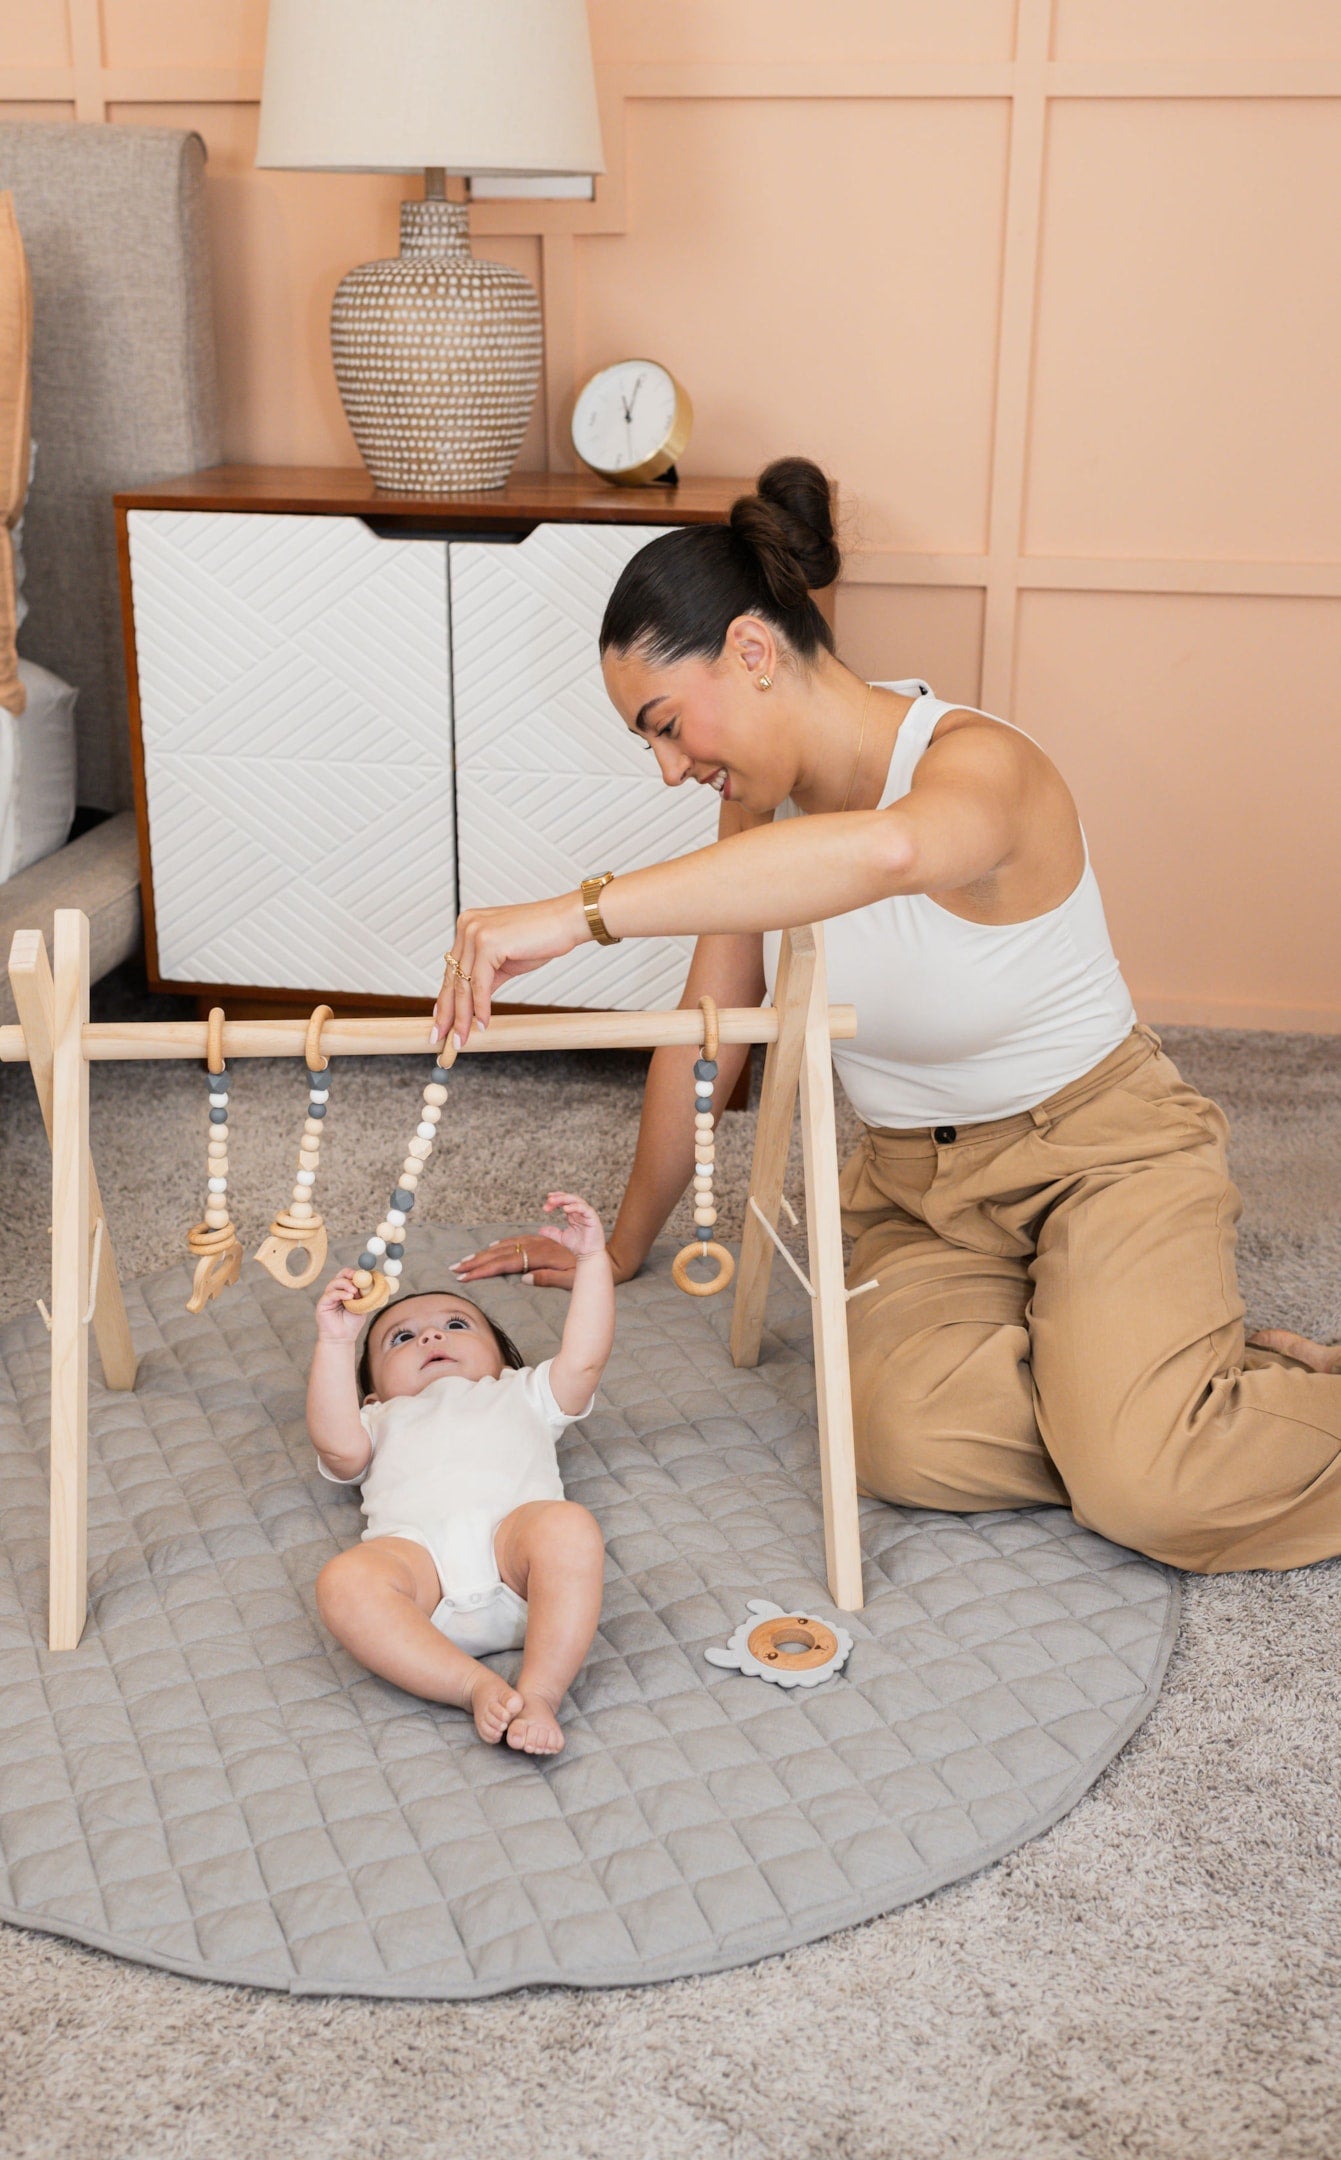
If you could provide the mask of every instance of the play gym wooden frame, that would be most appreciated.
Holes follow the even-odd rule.
[[[205,1060],[209,1022],[89,1023],[89,926],[80,910],[56,911],[52,963],[40,931],[15,933],[7,966],[19,1023],[0,1028],[0,1061],[29,1063],[52,1151],[51,1298],[51,1383],[49,1641],[53,1652],[78,1646],[87,1613],[88,1335],[92,1326],[108,1390],[133,1389],[137,1362],[90,1148],[90,1065],[96,1061]],[[721,1043],[766,1045],[764,1079],[730,1332],[730,1354],[738,1367],[757,1364],[775,1249],[803,1282],[812,1304],[827,1575],[831,1599],[843,1611],[860,1609],[862,1589],[846,1310],[849,1295],[844,1283],[831,1044],[856,1034],[855,1009],[828,1005],[822,933],[812,925],[783,935],[773,1007],[722,1009],[717,1016]],[[465,1053],[699,1045],[705,1016],[691,1005],[670,1010],[498,1015]],[[427,1018],[371,1016],[328,1020],[321,1037],[330,1057],[429,1054]],[[222,1051],[230,1059],[303,1055],[309,1023],[277,1019],[224,1022]],[[797,1093],[800,1101],[809,1275],[804,1273],[778,1234],[784,1179]]]

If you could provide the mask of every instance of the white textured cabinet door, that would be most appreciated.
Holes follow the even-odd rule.
[[[451,544],[452,639],[457,771],[457,834],[461,906],[487,906],[534,899],[573,888],[585,875],[624,871],[706,845],[716,837],[719,802],[713,791],[691,784],[667,790],[649,753],[627,732],[604,692],[596,641],[606,602],[624,562],[657,533],[649,527],[547,525],[512,547],[463,542]],[[693,941],[656,939],[604,947],[589,943],[506,987],[508,1001],[562,1006],[642,1009],[678,1001]]]
[[[441,956],[456,913],[446,543],[377,539],[357,518],[136,509],[128,518],[159,973],[166,979],[431,998],[440,986]]]

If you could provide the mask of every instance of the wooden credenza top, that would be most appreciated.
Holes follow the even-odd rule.
[[[517,473],[500,489],[438,497],[380,491],[363,468],[222,465],[115,494],[117,509],[173,509],[355,516],[418,526],[420,530],[526,531],[541,523],[687,524],[724,522],[736,497],[753,491],[753,480],[710,477],[683,479],[678,486],[616,487],[587,474]]]

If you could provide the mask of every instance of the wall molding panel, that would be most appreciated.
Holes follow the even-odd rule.
[[[1341,189],[1341,26],[1282,0],[1227,0],[1203,11],[1065,0],[798,0],[590,0],[607,158],[593,201],[477,202],[470,213],[476,239],[536,275],[547,324],[545,386],[522,461],[568,468],[567,417],[579,381],[638,336],[706,383],[697,451],[707,470],[740,471],[794,439],[841,472],[853,527],[838,620],[857,664],[894,673],[885,642],[905,638],[917,594],[939,595],[937,621],[962,642],[956,694],[1020,717],[1071,771],[1082,722],[1068,711],[1089,697],[1095,601],[1296,603],[1329,730],[1341,715],[1341,533],[1326,505],[1341,498],[1341,433],[1307,353],[1327,340],[1316,313],[1290,334],[1291,294],[1312,287],[1341,342],[1341,286],[1326,251],[1326,175]],[[0,100],[9,115],[198,125],[210,143],[233,340],[233,456],[263,459],[353,461],[320,354],[325,298],[369,230],[387,235],[399,183],[253,173],[249,159],[263,55],[204,15],[156,35],[168,12],[138,0],[24,0],[5,41]],[[1166,953],[1122,844],[1150,777],[1113,771],[1114,800],[1083,803],[1120,947],[1150,1016],[1341,1031],[1341,978],[1328,958],[1301,969],[1285,948],[1294,928],[1265,867],[1267,928],[1246,922],[1247,897],[1217,894],[1214,856],[1190,853],[1171,885],[1170,917],[1193,927]],[[775,160],[783,125],[850,273],[835,342],[857,385],[830,410],[815,395],[814,326],[793,335],[776,258],[741,275],[760,278],[759,337],[773,364],[760,398],[715,318],[731,280],[695,293],[693,264],[710,256],[716,205],[747,198],[783,225],[804,197],[751,191],[760,161]],[[945,263],[961,371],[948,385],[910,380],[907,347],[933,282],[916,227],[932,198],[908,193],[907,174],[938,163],[950,190]],[[1092,273],[1062,170],[1078,138],[1103,166],[1091,201],[1121,209],[1147,184],[1154,214],[1109,244],[1107,213],[1093,233]],[[1211,655],[1194,654],[1181,687],[1189,713],[1228,695],[1223,755],[1246,758],[1253,707],[1220,687]],[[1280,356],[1235,307],[1238,246],[1249,286],[1279,267]],[[861,413],[878,433],[882,351],[892,355],[885,463],[863,491]],[[1157,486],[1194,436],[1186,493],[1204,495],[1180,523]],[[1025,610],[1040,595],[1063,642],[1054,663],[1024,635]],[[1206,335],[1206,400],[1177,378],[1176,355]],[[1285,170],[1296,132],[1313,147],[1311,194]],[[1287,417],[1245,444],[1244,418],[1270,406],[1277,390]],[[1234,174],[1262,172],[1262,227]],[[1271,504],[1262,556],[1251,552],[1258,498]],[[1341,871],[1316,903],[1341,918]],[[1250,646],[1264,618],[1250,612],[1230,627]],[[926,146],[923,166],[897,163],[913,135]],[[1282,847],[1323,845],[1308,820]],[[1281,772],[1280,793],[1326,790]],[[1105,359],[1104,309],[1121,361]],[[685,233],[667,216],[667,198],[684,205]],[[1189,180],[1194,132],[1204,189]],[[1134,654],[1128,701],[1144,695]],[[346,239],[336,202],[358,214]],[[291,313],[265,321],[277,291]],[[897,672],[922,664],[904,643]],[[1092,281],[1076,300],[1078,262]]]

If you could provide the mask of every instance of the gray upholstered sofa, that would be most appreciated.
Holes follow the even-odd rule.
[[[126,682],[112,498],[116,490],[209,465],[218,460],[218,404],[204,204],[204,146],[196,134],[157,127],[0,123],[0,187],[12,190],[31,269],[34,296],[33,431],[38,457],[24,524],[28,618],[19,635],[20,651],[77,686],[78,803],[113,815],[0,886],[0,1022],[15,1018],[3,964],[15,928],[41,927],[49,937],[55,907],[81,906],[90,918],[94,979],[136,950],[140,936],[139,871],[126,708]]]

